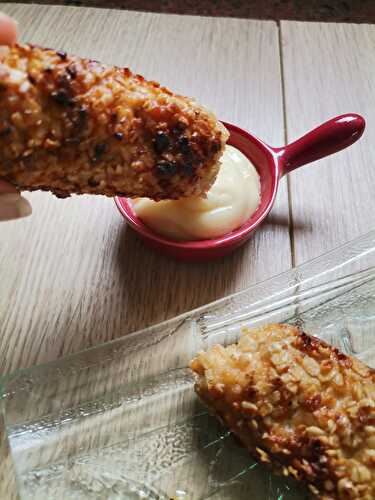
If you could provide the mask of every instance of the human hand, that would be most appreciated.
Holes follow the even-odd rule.
[[[20,195],[19,191],[12,185],[0,179],[0,221],[11,220],[27,216],[31,214],[31,207],[28,201]],[[16,23],[10,18],[4,14],[0,13],[0,45],[9,45],[15,42],[17,37],[17,30]]]

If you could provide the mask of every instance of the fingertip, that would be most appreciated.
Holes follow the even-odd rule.
[[[17,23],[11,18],[5,14],[0,12],[0,45],[10,45],[15,43],[17,39]]]
[[[28,200],[21,196],[15,197],[13,193],[9,193],[0,196],[0,221],[6,221],[18,219],[23,218],[29,216],[32,212],[32,208]]]
[[[4,181],[0,179],[0,195],[7,193],[17,193],[19,192],[16,187],[8,182]]]
[[[17,203],[18,214],[18,218],[21,218],[26,217],[32,214],[32,208],[30,202],[25,198],[21,196]]]

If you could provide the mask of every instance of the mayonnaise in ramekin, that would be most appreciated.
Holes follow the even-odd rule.
[[[260,180],[257,171],[248,158],[234,147],[227,145],[221,159],[221,166],[216,181],[208,192],[206,198],[189,198],[156,202],[146,198],[139,198],[133,201],[133,208],[137,216],[150,228],[155,232],[171,240],[182,241],[210,239],[218,237],[237,229],[248,220],[258,207],[260,200]]]

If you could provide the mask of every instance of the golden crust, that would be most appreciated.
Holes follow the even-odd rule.
[[[256,458],[272,467],[275,471],[306,483],[314,496],[323,500],[338,499],[353,499],[372,500],[375,496],[375,372],[357,360],[347,356],[316,338],[308,336],[297,328],[287,325],[271,325],[255,330],[245,330],[238,343],[225,348],[218,345],[205,352],[200,353],[190,364],[197,375],[196,391],[203,400],[240,440]]]
[[[105,66],[95,61],[69,56],[64,53],[29,45],[21,46],[16,45],[4,50],[1,57],[0,70],[0,177],[26,190],[49,190],[62,197],[75,193],[90,193],[111,196],[145,196],[158,200],[204,194],[215,180],[218,169],[218,160],[222,153],[228,134],[222,124],[209,112],[190,99],[175,95],[155,82],[150,82],[126,69]]]

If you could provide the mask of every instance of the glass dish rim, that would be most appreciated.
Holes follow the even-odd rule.
[[[145,335],[152,330],[163,327],[167,328],[177,322],[182,322],[190,318],[198,316],[210,308],[219,306],[227,301],[234,299],[249,292],[257,287],[261,287],[282,277],[298,275],[300,271],[320,262],[324,263],[328,259],[333,256],[337,256],[337,263],[326,269],[307,278],[294,286],[307,282],[343,266],[368,254],[375,250],[375,230],[373,230],[354,238],[299,265],[260,281],[258,281],[243,289],[182,313],[178,315],[158,323],[152,324],[146,327],[121,336],[118,338],[103,342],[93,346],[60,357],[43,363],[38,363],[29,367],[17,369],[2,375],[0,373],[0,403],[6,396],[6,387],[9,382],[21,376],[27,376],[48,369],[59,367],[85,354],[99,352],[109,347],[120,345],[126,341],[138,336]],[[348,259],[343,257],[345,254],[344,250],[353,247],[353,249],[362,242],[366,242],[368,239],[373,245],[369,245]],[[270,298],[287,291],[288,288],[283,288],[270,296]],[[351,275],[356,273],[348,273]]]

